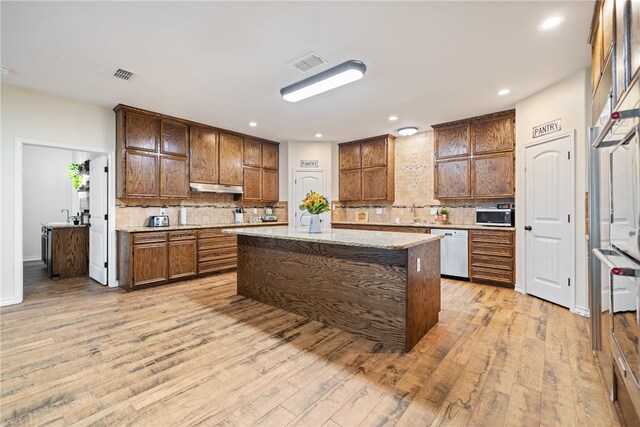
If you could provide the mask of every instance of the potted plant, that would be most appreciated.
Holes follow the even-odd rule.
[[[441,208],[439,212],[442,224],[443,223],[447,223],[448,217],[448,210],[445,208]]]
[[[84,176],[80,172],[80,166],[83,164],[77,163],[71,163],[68,167],[69,172],[68,173],[68,177],[71,179],[73,188],[77,190],[81,187],[84,179]]]
[[[80,223],[80,216],[75,215],[77,216],[72,216],[69,218],[73,223],[75,225],[79,225]]]
[[[321,228],[319,215],[330,210],[330,202],[325,196],[313,191],[310,191],[301,203],[299,207],[300,210],[306,211],[310,214],[311,218],[309,226],[309,233],[321,233]]]

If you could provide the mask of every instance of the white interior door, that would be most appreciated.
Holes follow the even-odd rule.
[[[89,276],[100,283],[106,285],[108,276],[107,272],[108,250],[108,223],[107,219],[108,209],[108,187],[107,156],[102,156],[90,161],[90,179],[89,206],[91,218],[90,217],[89,238]]]
[[[293,197],[294,221],[295,228],[302,227],[309,227],[310,217],[308,213],[302,211],[298,208],[301,202],[305,197],[308,192],[313,191],[324,194],[324,171],[313,170],[305,171],[294,171],[294,192]],[[329,222],[324,219],[327,214],[322,214],[321,217],[323,228],[327,227]]]
[[[525,176],[525,268],[526,292],[565,307],[571,307],[571,280],[574,265],[571,227],[573,191],[573,185],[571,151],[571,137],[567,135],[550,141],[526,147],[525,152],[526,159]]]

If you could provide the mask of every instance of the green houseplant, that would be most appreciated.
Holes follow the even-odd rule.
[[[77,163],[71,163],[68,167],[68,177],[71,179],[73,188],[77,190],[82,186],[83,181],[84,177],[80,172],[80,166],[83,164]]]

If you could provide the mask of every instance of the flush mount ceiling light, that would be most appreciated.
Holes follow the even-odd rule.
[[[322,138],[323,136],[324,135],[320,133],[316,133],[315,136],[317,138]]]
[[[415,134],[418,130],[418,128],[416,127],[404,127],[397,130],[398,134],[399,134],[402,136],[410,136]]]
[[[3,74],[8,74],[12,71],[10,70],[9,69],[4,67],[0,67],[0,73]]]
[[[395,115],[390,115],[392,116],[389,116],[388,120],[391,121],[395,121],[399,118]]]
[[[556,15],[558,16],[554,16],[550,17],[541,23],[538,28],[539,31],[546,31],[556,27],[566,20],[564,16]]]
[[[506,95],[510,93],[510,89],[505,88],[500,90],[496,93],[501,96],[502,96]]]
[[[257,122],[253,121],[251,122],[249,122],[249,126],[252,127],[257,127]]]
[[[365,64],[360,61],[354,60],[350,60],[339,65],[281,89],[280,92],[284,100],[291,102],[296,102],[358,80],[362,78],[367,70]]]

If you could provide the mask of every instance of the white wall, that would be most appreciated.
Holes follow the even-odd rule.
[[[558,119],[562,119],[562,129],[559,133],[575,129],[575,219],[573,220],[575,228],[575,248],[576,282],[574,287],[576,311],[585,315],[588,310],[587,259],[587,247],[585,233],[585,193],[588,189],[587,165],[588,161],[588,128],[590,109],[590,69],[585,69],[521,101],[516,104],[516,217],[516,262],[517,270],[516,284],[521,287],[525,281],[525,233],[523,229],[525,214],[525,192],[524,183],[525,145],[533,141],[532,134],[532,127]]]
[[[0,255],[0,305],[19,303],[21,298],[16,292],[14,277],[14,268],[16,257],[22,260],[22,254],[14,254],[15,234],[23,231],[16,229],[16,218],[14,218],[14,188],[16,184],[14,159],[15,159],[16,138],[37,140],[78,147],[86,147],[87,151],[94,149],[115,149],[115,115],[110,108],[92,105],[4,84],[0,88],[0,121],[2,126],[0,152]]]
[[[25,146],[23,152],[23,260],[40,259],[41,249],[40,243],[41,223],[53,222],[66,220],[66,213],[62,213],[60,209],[69,209],[73,216],[72,194],[74,191],[67,175],[68,171],[68,166],[72,161],[72,151],[51,148],[32,146]]]
[[[300,160],[318,160],[318,170],[324,170],[324,188],[325,196],[332,202],[334,198],[334,194],[332,190],[332,147],[334,144],[330,142],[315,142],[288,142],[286,152],[287,152],[288,162],[287,172],[288,192],[289,208],[289,220],[290,224],[294,224],[295,220],[294,213],[298,208],[300,200],[294,200],[293,196],[294,186],[292,180],[294,170],[300,169]],[[324,221],[324,227],[328,227],[330,221]]]

